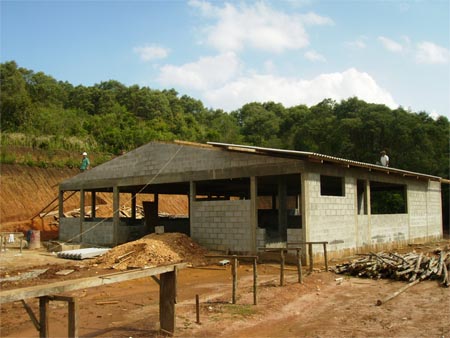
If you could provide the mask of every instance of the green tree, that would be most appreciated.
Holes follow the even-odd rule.
[[[1,126],[1,130],[14,131],[22,129],[32,114],[32,104],[22,72],[14,61],[10,61],[2,64],[0,64],[0,96]]]

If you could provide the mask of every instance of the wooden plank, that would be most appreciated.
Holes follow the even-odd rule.
[[[160,327],[163,332],[168,332],[173,334],[175,330],[175,309],[176,287],[176,271],[172,271],[161,274],[160,279]]]
[[[154,276],[155,275],[174,271],[175,267],[182,269],[186,267],[187,263],[179,263],[170,265],[156,267],[152,268],[121,272],[99,276],[98,276],[69,280],[47,284],[22,288],[0,291],[0,304],[36,297],[40,297],[55,294],[60,294],[66,292],[109,284],[135,279]]]

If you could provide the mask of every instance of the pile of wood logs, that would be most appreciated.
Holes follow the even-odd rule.
[[[354,276],[376,279],[385,278],[413,282],[417,280],[434,279],[438,279],[444,287],[450,286],[450,251],[438,250],[428,254],[412,252],[406,254],[390,253],[372,253],[361,255],[362,257],[351,262],[335,266],[334,271],[339,274],[348,274]]]

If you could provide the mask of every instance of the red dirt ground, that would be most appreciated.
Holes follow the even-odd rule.
[[[409,289],[386,304],[375,306],[376,301],[389,295],[400,289],[406,283],[386,280],[367,280],[347,277],[340,283],[335,280],[342,277],[331,272],[316,272],[304,277],[304,284],[297,283],[297,273],[291,265],[286,273],[286,286],[279,287],[279,266],[275,263],[258,263],[258,305],[253,305],[252,284],[252,266],[245,264],[240,265],[237,304],[231,304],[231,274],[229,266],[223,267],[212,261],[210,265],[184,269],[179,272],[175,337],[450,337],[450,289],[439,286],[437,281],[424,281]],[[153,280],[147,278],[76,291],[68,294],[77,297],[79,302],[79,337],[158,337],[159,287]],[[1,178],[1,231],[13,231],[28,220],[56,196],[56,185],[63,179],[75,174],[71,171],[51,172],[42,169],[7,167],[3,164]],[[24,250],[21,255],[18,250],[11,249],[0,253],[0,278],[19,275],[36,268],[48,268],[45,273],[36,279],[0,283],[2,290],[108,273],[113,272],[94,260],[77,261],[60,259],[42,249],[38,250]],[[38,333],[20,302],[1,304],[0,313],[0,337],[39,337]],[[50,302],[50,337],[67,337],[67,305],[62,302]],[[410,250],[432,250],[438,246],[450,245],[450,240],[406,248]],[[201,302],[200,324],[196,324],[195,297],[198,293]],[[74,269],[73,273],[66,276],[59,276],[54,273],[63,269]],[[37,299],[30,299],[26,301],[38,314]],[[315,268],[323,268],[320,263]],[[75,201],[73,207],[78,208]]]

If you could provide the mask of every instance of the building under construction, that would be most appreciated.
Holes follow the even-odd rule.
[[[327,241],[330,255],[346,254],[363,249],[381,249],[389,246],[439,238],[443,236],[441,202],[441,178],[435,176],[307,152],[218,143],[199,144],[184,142],[152,142],[61,183],[59,189],[59,239],[105,246],[113,246],[139,238],[163,226],[166,231],[175,231],[187,233],[200,244],[210,249],[249,253],[272,243]],[[186,218],[163,219],[158,216],[158,203],[160,195],[185,195],[189,202],[189,214]],[[113,211],[109,218],[98,218],[95,213],[96,193],[111,193],[113,202]],[[80,192],[80,218],[64,217],[64,196],[73,192]],[[145,218],[136,218],[136,201],[138,196],[149,201],[144,202]],[[124,200],[131,201],[131,217],[121,217],[118,211]],[[90,196],[92,213],[87,217],[84,206]]]

